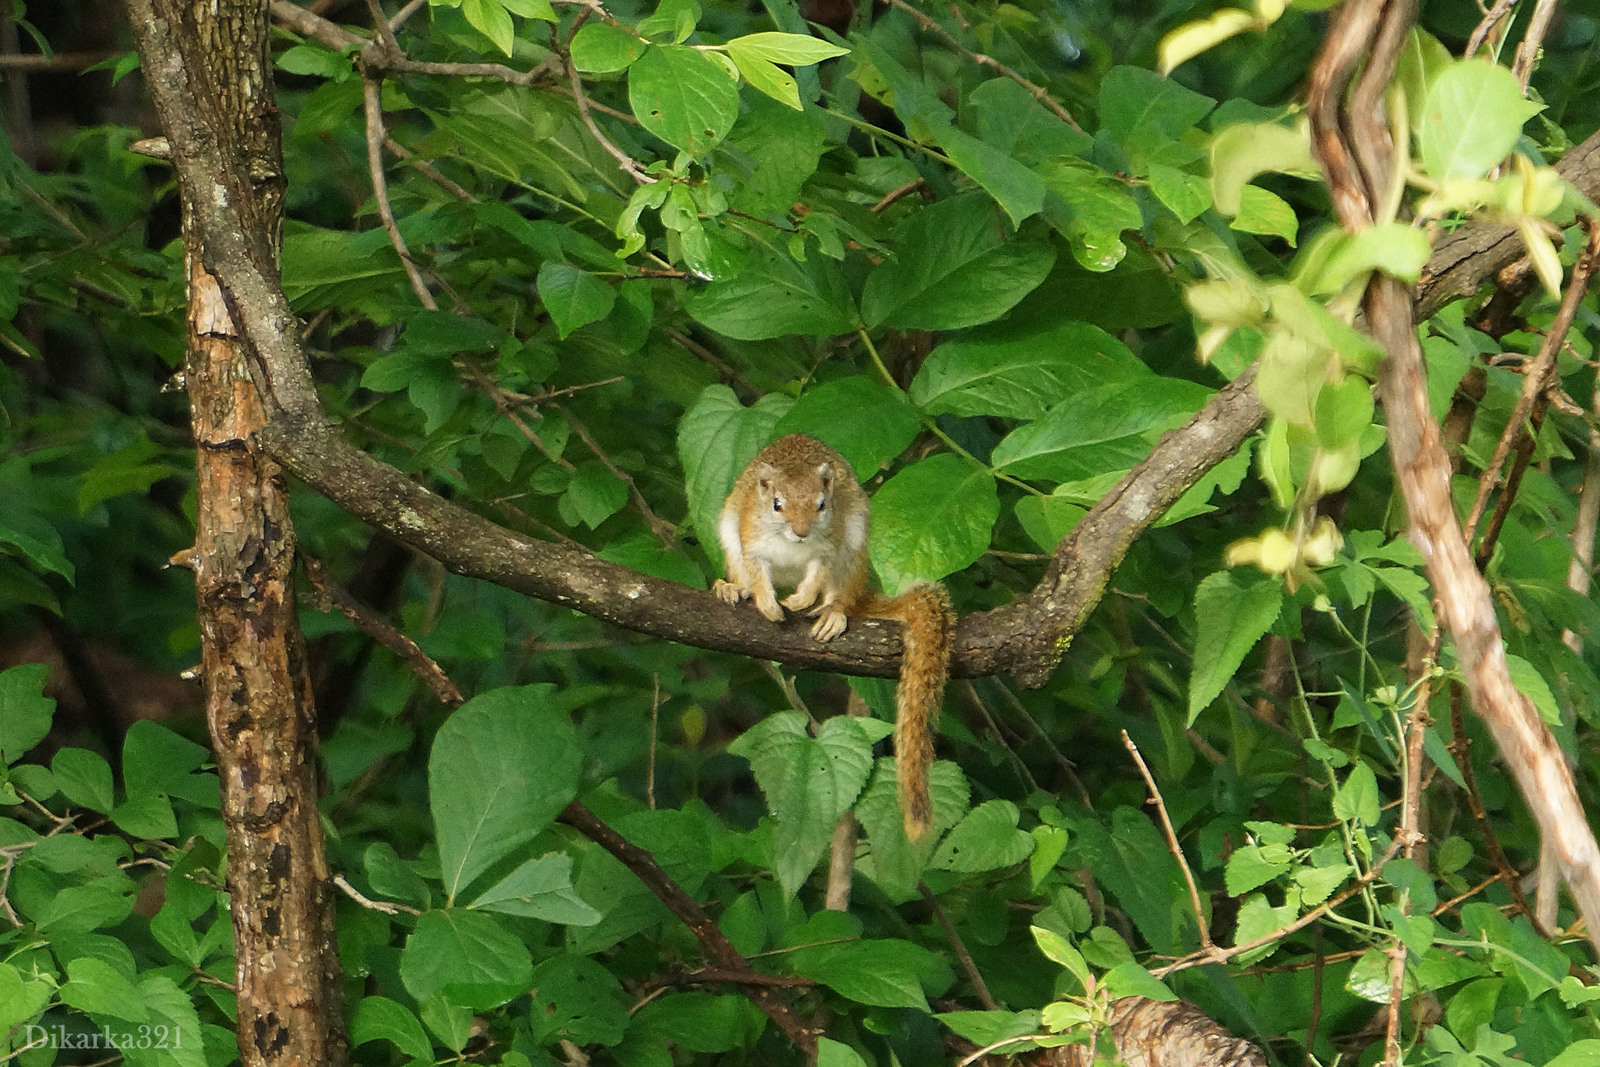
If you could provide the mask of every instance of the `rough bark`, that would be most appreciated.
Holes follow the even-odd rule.
[[[1363,298],[1369,330],[1386,352],[1378,382],[1397,485],[1406,504],[1409,537],[1423,556],[1443,627],[1454,644],[1474,710],[1488,726],[1547,843],[1552,848],[1596,950],[1600,952],[1600,853],[1561,750],[1533,707],[1512,683],[1491,590],[1473,559],[1450,491],[1451,463],[1428,405],[1422,356],[1413,324],[1418,310],[1414,296],[1402,282],[1375,274]],[[1381,102],[1400,42],[1414,18],[1416,0],[1351,0],[1339,10],[1307,84],[1314,152],[1326,173],[1342,223],[1352,233],[1370,226],[1386,196],[1380,177],[1390,174],[1388,129]]]
[[[314,713],[291,581],[295,542],[280,468],[255,443],[269,411],[222,291],[206,268],[206,233],[195,222],[196,199],[224,200],[248,256],[264,271],[275,271],[281,195],[281,137],[272,98],[265,3],[248,0],[130,0],[129,7],[144,69],[154,77],[186,83],[220,159],[227,161],[202,184],[180,171],[189,302],[189,348],[185,371],[197,457],[198,511],[194,549],[188,558],[196,578],[207,718],[219,768],[228,846],[228,880],[237,959],[237,1029],[241,1060],[249,1067],[340,1064],[346,1059],[331,892],[316,801]],[[157,94],[157,109],[166,125],[188,121]]]
[[[1228,1032],[1193,1004],[1184,1001],[1166,1002],[1128,996],[1111,1005],[1112,1020],[1108,1036],[1115,1047],[1115,1062],[1130,1067],[1266,1067],[1268,1061],[1259,1047]],[[1090,1067],[1095,1053],[1107,1057],[1113,1052],[1101,1041],[1093,1047],[1087,1044],[1073,1044],[1035,1051],[1016,1057],[991,1055],[983,1058],[986,1067],[1020,1064],[1024,1067]]]

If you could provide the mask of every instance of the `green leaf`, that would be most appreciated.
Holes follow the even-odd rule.
[[[884,484],[872,498],[873,519],[869,547],[873,564],[889,590],[898,590],[914,580],[937,580],[971,565],[986,551],[1000,510],[995,480],[989,471],[961,457],[942,452],[907,467]]]
[[[1042,418],[1052,406],[1080,392],[1114,382],[1151,378],[1147,367],[1118,340],[1092,324],[1055,318],[1009,322],[968,332],[937,346],[920,367],[908,391],[913,402],[930,414],[994,416],[1024,420]]]
[[[9,1034],[16,1028],[31,1021],[51,1001],[54,991],[53,984],[40,978],[24,979],[15,966],[9,963],[0,963],[0,1034]]]
[[[301,43],[286,49],[275,58],[274,65],[279,69],[291,74],[312,76],[337,80],[352,75],[351,57],[313,44]]]
[[[170,839],[177,837],[178,829],[171,802],[165,794],[157,793],[133,795],[122,804],[114,808],[110,814],[114,823],[121,829],[134,837],[152,840]]]
[[[49,731],[56,701],[43,695],[43,687],[51,669],[46,664],[34,663],[15,666],[0,672],[0,763],[13,764],[43,740]]]
[[[1290,860],[1286,850],[1278,845],[1269,857],[1260,845],[1246,844],[1238,848],[1230,855],[1225,868],[1225,883],[1227,892],[1230,896],[1239,897],[1274,880],[1289,870]]]
[[[816,1067],[867,1067],[866,1061],[853,1048],[840,1042],[824,1037],[818,1037]],[[1563,1065],[1563,1067],[1576,1067],[1576,1065]]]
[[[916,213],[895,232],[895,256],[869,274],[862,298],[862,317],[869,326],[890,326],[905,329],[952,329],[988,322],[1008,310],[1042,282],[1055,262],[1052,246],[1021,240],[1004,241],[996,224],[992,203],[984,196],[971,194],[948,200]]]
[[[729,53],[739,72],[750,85],[766,95],[797,111],[803,110],[799,95],[798,85],[794,77],[774,64],[749,53],[733,50],[730,43]]]
[[[1248,897],[1240,907],[1234,939],[1235,945],[1242,945],[1276,932],[1298,917],[1296,907],[1290,903],[1275,907],[1271,906],[1262,894],[1256,893]],[[1250,961],[1260,960],[1274,951],[1277,942],[1270,942],[1266,945],[1243,954],[1238,958]]]
[[[1341,863],[1326,867],[1300,867],[1294,871],[1294,882],[1301,887],[1301,903],[1308,907],[1319,905],[1329,897],[1352,875],[1352,869],[1346,864]]]
[[[1125,961],[1110,968],[1102,979],[1111,997],[1116,998],[1136,996],[1156,1001],[1174,1002],[1180,999],[1164,982],[1157,979],[1143,966],[1134,961]]]
[[[1419,153],[1423,171],[1435,182],[1482,178],[1508,155],[1520,134],[1524,122],[1543,107],[1526,99],[1517,78],[1507,69],[1486,60],[1466,59],[1451,64],[1434,78],[1426,97],[1419,134]]]
[[[687,494],[694,528],[700,535],[702,545],[715,550],[717,518],[738,475],[764,444],[773,438],[775,425],[793,402],[780,393],[769,393],[749,408],[742,406],[733,391],[724,385],[708,386],[679,422],[678,453],[685,472]]]
[[[1025,532],[1044,551],[1053,552],[1062,539],[1072,532],[1088,511],[1084,506],[1059,496],[1041,497],[1025,496],[1014,505],[1015,516]]]
[[[429,761],[429,792],[446,895],[452,899],[491,866],[522,848],[547,826],[576,793],[581,756],[569,715],[552,701],[553,692],[547,685],[492,690],[472,699],[454,712],[437,734]]]
[[[554,23],[560,21],[549,0],[499,0],[507,10],[516,15],[527,18],[533,18]]]
[[[1279,172],[1310,179],[1319,179],[1321,172],[1310,150],[1307,130],[1292,128],[1276,123],[1238,123],[1224,127],[1212,137],[1210,148],[1212,198],[1218,212],[1225,216],[1236,216],[1242,209],[1245,191],[1256,176],[1265,172]]]
[[[1056,405],[1047,415],[1012,432],[996,446],[990,458],[997,470],[1022,478],[1045,478],[1060,482],[1083,480],[1107,471],[1128,470],[1146,457],[1162,432],[1184,422],[1205,403],[1213,391],[1201,385],[1178,379],[1141,375],[1076,393]]]
[[[1324,383],[1317,394],[1314,409],[1314,419],[1319,444],[1324,448],[1332,450],[1344,448],[1356,443],[1372,421],[1375,410],[1371,385],[1364,379],[1351,374],[1339,383]]]
[[[441,993],[457,1004],[480,1011],[495,1008],[529,989],[532,976],[531,956],[522,941],[505,930],[494,917],[480,912],[453,909],[423,913],[400,955],[400,975],[408,992],[418,1000]]]
[[[798,66],[811,64],[850,53],[849,49],[831,44],[815,37],[800,34],[776,32],[761,32],[730,39],[725,46],[730,54],[746,53],[769,62]]]
[[[1046,217],[1057,231],[1070,240],[1076,261],[1089,271],[1103,272],[1113,270],[1127,254],[1120,236],[1124,230],[1142,231],[1143,215],[1129,185],[1079,160],[1049,160],[1038,168],[1056,202],[1046,202]]]
[[[628,499],[627,483],[616,477],[600,460],[590,460],[578,465],[562,498],[563,509],[570,507],[574,517],[593,529],[624,508]]]
[[[1017,226],[1042,209],[1047,187],[1040,175],[1011,156],[953,126],[940,131],[936,139],[956,168],[988,192],[1007,214],[1013,226]]]
[[[1311,291],[1317,293],[1336,293],[1353,279],[1372,270],[1378,270],[1409,283],[1416,283],[1431,253],[1431,247],[1426,231],[1397,222],[1371,226],[1341,240],[1319,272]]]
[[[928,866],[966,874],[994,870],[1020,863],[1034,851],[1033,836],[1018,828],[1019,811],[1015,805],[1006,800],[991,800],[976,807],[946,835]]]
[[[470,908],[523,916],[566,925],[591,926],[600,921],[600,913],[583,901],[573,889],[571,881],[572,859],[565,854],[555,853],[528,860],[469,904]]]
[[[1253,185],[1247,185],[1241,192],[1240,208],[1229,224],[1232,228],[1243,232],[1282,237],[1291,247],[1295,246],[1298,226],[1298,220],[1293,209],[1286,201],[1269,191]]]
[[[1374,771],[1367,763],[1356,763],[1333,797],[1332,810],[1336,818],[1355,821],[1372,828],[1378,824],[1381,812],[1381,800]]]
[[[82,1012],[114,1018],[134,1023],[147,1023],[151,1016],[138,989],[120,970],[108,963],[94,957],[80,957],[67,963],[68,981],[61,986],[60,995],[62,1002]]]
[[[763,340],[794,334],[828,336],[852,332],[859,318],[837,261],[814,254],[801,263],[784,254],[761,248],[732,276],[716,280],[685,295],[684,309],[701,324],[737,340]]]
[[[376,842],[368,846],[363,855],[363,868],[374,892],[390,899],[426,906],[430,897],[427,884],[412,868],[401,861],[393,847],[386,842]]]
[[[960,1011],[934,1014],[934,1018],[948,1027],[951,1031],[981,1047],[993,1045],[1008,1038],[1024,1036],[1038,1032],[1041,1023],[1039,1010],[1015,1011],[991,1010],[987,1011]]]
[[[79,886],[72,886],[59,890],[34,917],[40,932],[55,936],[117,926],[131,914],[134,902],[130,884],[109,879],[102,879]]]
[[[1133,149],[1176,140],[1196,126],[1215,107],[1215,101],[1151,71],[1133,66],[1119,66],[1107,71],[1101,82],[1099,96],[1101,122],[1105,133],[1125,147]]]
[[[460,0],[460,6],[469,24],[482,33],[505,55],[510,57],[515,39],[514,30],[510,15],[499,0]]]
[[[584,24],[573,37],[570,47],[574,68],[583,73],[612,73],[626,69],[650,47],[647,42],[617,26],[597,19]]]
[[[1374,1003],[1387,1004],[1391,996],[1392,984],[1388,955],[1376,948],[1370,948],[1358,958],[1346,980],[1345,987],[1350,993]]]
[[[1569,1043],[1564,1050],[1546,1062],[1546,1067],[1600,1067],[1600,1040],[1590,1038]]]
[[[1146,176],[1151,190],[1162,203],[1177,216],[1179,222],[1187,224],[1213,205],[1209,179],[1172,166],[1152,163],[1147,168]],[[1236,228],[1244,228],[1235,222]]]
[[[878,720],[837,716],[822,724],[815,739],[809,735],[807,717],[798,712],[783,712],[768,716],[728,746],[729,753],[748,759],[776,822],[773,845],[777,876],[786,894],[793,897],[828,849],[837,820],[856,801],[873,767],[872,744],[887,734],[888,726]]]
[[[556,325],[560,339],[564,340],[577,329],[605,318],[610,314],[615,302],[616,292],[612,287],[591,273],[559,262],[546,262],[539,270],[536,286],[540,299]]]
[[[942,969],[942,963],[926,949],[904,940],[862,940],[797,948],[788,954],[788,962],[794,973],[820,983],[846,998],[864,1005],[893,1008],[900,1007],[928,1011],[921,975]]]
[[[536,1042],[542,1045],[565,1039],[579,1046],[592,1045],[612,1046],[621,1040],[629,1021],[631,1000],[613,975],[590,957],[561,953],[542,962],[533,970],[532,1008],[527,1017]]]
[[[404,1054],[414,1060],[433,1060],[433,1047],[416,1015],[410,1010],[395,1001],[379,996],[366,996],[359,1001],[351,1017],[349,1038],[351,1047],[355,1048],[374,1040],[388,1040]]]
[[[154,722],[140,720],[130,727],[124,741],[123,770],[127,795],[130,799],[159,794],[181,798],[212,808],[220,807],[218,782],[214,773],[193,774],[211,759],[209,750]]]
[[[1247,30],[1264,28],[1263,20],[1251,12],[1236,8],[1220,8],[1205,18],[1184,23],[1169,32],[1162,38],[1159,49],[1159,71],[1166,75],[1190,59]]]
[[[1030,927],[1030,931],[1038,948],[1045,956],[1065,969],[1076,979],[1082,988],[1087,989],[1090,976],[1088,965],[1079,951],[1060,934],[1041,926],[1035,925]]]
[[[845,456],[859,476],[869,476],[907,449],[923,426],[921,420],[902,394],[876,379],[861,374],[828,382],[804,392],[778,423],[773,434],[806,433],[826,442]]]
[[[123,1032],[122,1050],[129,1067],[208,1067],[199,1017],[191,997],[168,974],[146,973],[138,978],[138,987],[149,1015],[149,1030],[136,1029]],[[166,1034],[167,1040],[158,1047],[155,1038]],[[148,1034],[150,1043],[144,1043]]]
[[[0,494],[0,545],[8,545],[19,551],[28,562],[40,570],[60,575],[71,581],[74,574],[73,565],[66,557],[61,536],[48,520],[28,509],[20,502],[6,499]]]
[[[1045,875],[1051,871],[1064,853],[1069,839],[1069,833],[1060,827],[1040,825],[1033,828],[1030,832],[1033,842],[1032,851],[1028,858],[1031,883],[1034,889],[1038,888]]]
[[[1562,721],[1560,708],[1550,687],[1536,667],[1524,658],[1511,654],[1506,654],[1507,665],[1514,685],[1532,704],[1546,724],[1553,727],[1560,726]]]
[[[855,813],[871,844],[871,853],[863,858],[858,869],[888,895],[898,900],[918,897],[918,886],[927,860],[941,834],[959,821],[968,806],[969,788],[964,775],[953,762],[936,760],[928,776],[934,815],[929,831],[919,842],[911,843],[905,835],[903,815],[897,797],[897,767],[892,757],[877,759],[872,777],[856,805]],[[893,716],[893,684],[883,685],[884,696],[874,704],[882,715]]]
[[[645,1040],[663,1047],[669,1044],[687,1052],[709,1053],[726,1052],[751,1046],[765,1025],[765,1018],[751,1001],[735,993],[684,992],[667,994],[638,1009],[629,1028],[629,1039]]]
[[[1277,619],[1283,602],[1282,582],[1268,575],[1249,579],[1235,572],[1216,572],[1202,580],[1195,595],[1195,615],[1199,622],[1189,697],[1187,725],[1191,724],[1233,677],[1246,656]]]
[[[738,86],[717,63],[693,48],[676,45],[656,45],[647,49],[628,70],[630,108],[643,127],[673,146],[697,157],[706,154],[727,136],[739,112]]]

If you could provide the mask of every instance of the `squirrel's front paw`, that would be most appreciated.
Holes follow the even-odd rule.
[[[820,616],[811,631],[813,638],[819,641],[826,642],[844,632],[848,624],[847,616],[843,612],[834,607],[821,612]]]
[[[798,590],[782,601],[782,606],[792,611],[800,611],[809,607],[815,602],[816,594],[804,595]]]
[[[713,584],[712,591],[720,599],[729,604],[736,604],[749,596],[749,591],[724,579],[716,579]]]

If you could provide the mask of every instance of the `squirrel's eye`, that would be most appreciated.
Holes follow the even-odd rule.
[[[778,499],[774,499],[772,505],[774,512],[779,512],[780,514],[783,510],[783,506],[782,501]]]
[[[819,499],[817,505],[817,511],[821,512],[826,509],[827,503],[825,499]]]

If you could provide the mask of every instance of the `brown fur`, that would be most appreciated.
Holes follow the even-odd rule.
[[[727,561],[728,578],[713,585],[718,596],[731,604],[749,598],[770,621],[782,621],[784,608],[817,616],[812,637],[826,642],[845,630],[849,616],[888,619],[902,624],[903,655],[898,689],[895,740],[900,804],[908,837],[915,841],[925,834],[933,816],[928,777],[934,757],[930,730],[938,712],[947,675],[954,616],[944,587],[935,583],[918,584],[892,599],[873,593],[868,588],[867,538],[871,507],[849,464],[839,453],[811,437],[795,434],[780,439],[761,451],[743,471],[725,503],[718,529]],[[796,590],[780,604],[776,599],[775,583]]]

